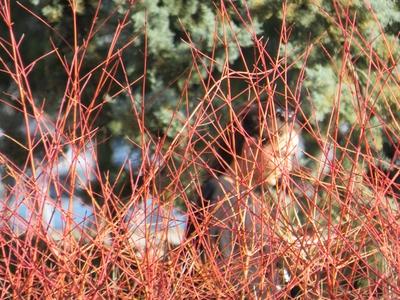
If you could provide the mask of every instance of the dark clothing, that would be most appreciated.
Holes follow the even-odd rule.
[[[188,234],[192,237],[204,260],[214,261],[223,272],[229,272],[228,280],[240,290],[249,293],[255,293],[259,296],[266,295],[267,290],[271,291],[276,282],[270,276],[274,264],[271,260],[270,229],[265,221],[268,217],[266,208],[267,202],[260,197],[257,193],[225,176],[217,178],[211,178],[202,185],[202,193],[193,207],[195,217],[189,220]]]

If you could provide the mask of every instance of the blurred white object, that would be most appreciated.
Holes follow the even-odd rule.
[[[66,197],[61,197],[61,205],[51,201],[46,201],[43,214],[45,218],[43,221],[43,225],[47,227],[47,232],[56,240],[62,239],[66,229],[67,221],[71,225],[70,229],[74,237],[79,240],[88,236],[94,236],[96,232],[96,222],[92,206],[84,204],[80,198],[75,196],[72,200],[72,205],[70,209],[70,199]]]
[[[1,218],[8,223],[12,230],[18,235],[25,233],[30,226],[37,226],[38,222],[53,239],[58,240],[71,233],[77,239],[84,238],[88,235],[93,236],[96,231],[96,225],[93,207],[83,203],[82,199],[76,195],[78,189],[84,188],[89,182],[95,178],[95,154],[93,142],[89,142],[81,149],[73,145],[68,145],[65,152],[60,155],[57,165],[50,161],[43,160],[36,170],[34,178],[30,171],[20,174],[15,170],[11,172],[15,183],[6,196],[0,197],[0,204]],[[70,177],[74,172],[76,180],[72,187]],[[69,223],[69,232],[65,231]]]
[[[48,198],[44,203],[42,214],[41,223],[45,231],[55,240],[59,240],[70,233],[78,240],[89,235],[93,236],[95,231],[96,225],[92,207],[83,203],[80,198],[76,197],[72,198],[72,206],[69,208],[70,199],[66,197],[62,197],[59,204],[56,200]],[[33,203],[33,199],[28,197],[29,198],[14,198],[7,204],[6,213],[8,222],[12,230],[18,235],[22,234],[27,231],[29,226],[34,226],[32,217],[35,212],[35,209]],[[70,232],[64,232],[68,221],[70,225]]]
[[[95,222],[93,210],[91,206],[84,204],[81,198],[74,195],[71,198],[64,194],[58,198],[56,194],[54,184],[46,174],[40,172],[35,183],[31,182],[25,182],[18,180],[10,192],[10,198],[3,198],[0,202],[0,206],[3,213],[3,217],[8,223],[13,231],[18,235],[22,234],[27,230],[29,226],[36,226],[31,222],[38,219],[44,228],[53,238],[57,240],[61,239],[65,232],[67,222],[71,224],[70,228],[73,235],[78,239],[85,234],[92,234],[95,229]]]
[[[150,197],[146,201],[139,203],[136,207],[129,209],[125,219],[128,224],[129,236],[129,242],[135,250],[140,258],[147,256],[156,259],[161,258],[167,251],[169,245],[176,246],[182,243],[185,237],[185,233],[187,221],[187,216],[179,211],[175,207],[161,206],[157,201]]]
[[[125,171],[129,171],[130,166],[133,170],[137,170],[140,168],[142,161],[142,152],[140,148],[136,148],[134,149],[132,145],[128,143],[122,138],[118,138],[111,141],[111,146],[113,150],[111,157],[111,160],[114,165],[119,167],[124,166]]]
[[[71,174],[73,167],[78,179],[78,183],[80,187],[84,186],[91,181],[95,179],[95,168],[96,164],[95,160],[96,154],[95,150],[95,146],[92,141],[88,141],[82,149],[72,145],[68,145],[64,154],[59,158],[58,163],[52,171],[53,174],[61,177],[66,176]]]

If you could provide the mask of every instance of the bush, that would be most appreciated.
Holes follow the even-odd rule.
[[[399,176],[398,137],[399,53],[398,40],[400,5],[393,1],[372,1],[368,4],[358,1],[303,1],[292,3],[271,0],[240,2],[162,1],[84,1],[32,0],[26,3],[5,0],[1,5],[0,46],[0,164],[1,250],[0,273],[1,297],[118,297],[191,298],[236,297],[244,285],[230,282],[214,260],[202,260],[189,238],[182,241],[185,223],[194,213],[192,205],[210,171],[217,144],[222,137],[229,138],[237,126],[243,105],[253,103],[263,105],[268,114],[276,106],[295,113],[301,149],[296,155],[294,171],[284,173],[282,181],[259,194],[265,201],[263,224],[271,229],[266,267],[277,266],[274,272],[284,279],[281,288],[271,290],[271,297],[282,298],[295,294],[310,298],[353,298],[360,297],[395,298],[398,294],[398,250]]]

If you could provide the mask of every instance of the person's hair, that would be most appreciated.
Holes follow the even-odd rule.
[[[265,104],[267,103],[252,103],[254,104],[242,106],[236,113],[237,119],[241,123],[235,122],[230,123],[232,133],[219,138],[217,143],[216,150],[217,155],[211,165],[211,170],[217,174],[224,173],[234,160],[234,157],[241,155],[246,138],[253,138],[258,139],[260,138],[263,145],[267,144],[270,140],[270,134],[267,127],[271,124],[271,120],[276,117],[277,127],[293,118],[293,112],[291,111],[287,112],[276,104],[274,108],[274,114],[272,114],[272,109]]]

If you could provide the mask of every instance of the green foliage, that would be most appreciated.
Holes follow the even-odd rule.
[[[59,21],[62,17],[63,13],[63,7],[59,4],[55,4],[53,5],[47,5],[42,9],[42,13],[51,23]]]
[[[281,0],[254,0],[243,3],[235,2],[237,13],[226,3],[227,14],[222,14],[218,2],[193,0],[152,0],[136,1],[132,6],[128,1],[115,0],[102,2],[96,24],[96,34],[89,43],[81,73],[89,72],[106,58],[117,27],[127,13],[129,22],[124,28],[116,44],[116,49],[120,49],[133,38],[133,43],[120,54],[130,82],[142,77],[146,62],[146,84],[139,80],[131,89],[112,97],[121,87],[117,84],[110,84],[109,90],[103,91],[93,100],[96,79],[98,74],[94,72],[82,95],[83,105],[88,105],[90,101],[99,101],[104,98],[106,102],[96,124],[100,129],[100,140],[118,136],[128,137],[134,141],[140,141],[139,121],[132,118],[133,110],[145,115],[145,125],[150,132],[160,137],[165,135],[168,146],[182,130],[187,114],[205,94],[200,80],[207,79],[209,70],[217,79],[227,61],[231,69],[239,71],[243,70],[238,51],[243,51],[247,62],[251,67],[255,34],[267,42],[266,49],[273,59],[284,59],[292,65],[288,72],[288,86],[292,91],[296,85],[301,70],[305,67],[305,76],[302,82],[300,97],[302,108],[311,124],[325,135],[332,112],[336,112],[335,107],[340,107],[338,128],[351,128],[350,141],[357,148],[362,125],[366,127],[366,135],[374,153],[381,153],[387,138],[382,129],[382,121],[372,115],[362,124],[359,119],[363,112],[359,111],[355,82],[360,86],[361,95],[393,132],[398,134],[398,105],[399,85],[395,78],[382,75],[376,66],[370,64],[370,52],[375,50],[381,63],[391,67],[398,61],[400,50],[396,29],[400,24],[400,5],[394,1],[371,1],[372,14],[364,1],[339,1],[335,7],[334,2],[309,0],[289,1],[284,12]],[[48,40],[52,39],[60,54],[71,62],[70,48],[73,43],[73,35],[71,6],[67,2],[58,0],[30,0],[32,11],[44,17],[57,31],[43,30],[33,17],[28,18],[33,26],[21,26],[19,33],[28,36],[40,28],[43,43],[37,43],[36,38],[24,39],[22,45],[28,49],[25,53],[27,61],[33,61],[51,48]],[[63,95],[67,79],[61,64],[55,56],[50,56],[37,65],[31,77],[32,90],[37,99],[46,99],[46,112],[56,113]],[[87,39],[88,29],[86,25],[91,23],[98,1],[90,0],[75,1],[78,14],[79,44]],[[194,66],[191,46],[214,58],[213,69],[205,70],[211,66],[210,60],[197,58],[198,70]],[[313,136],[305,136],[306,151],[318,157],[321,151]],[[284,20],[289,29],[287,42],[280,43],[281,25]],[[358,32],[352,31],[351,23],[343,18],[345,9],[349,11],[348,16],[354,17]],[[313,167],[319,164],[304,156],[302,164]],[[247,8],[251,11],[252,21],[244,24],[237,14],[247,21]],[[124,84],[125,79],[119,69],[114,78]],[[231,86],[238,91],[247,83],[238,81]],[[347,167],[352,168],[352,154],[342,162]],[[344,42],[349,44],[347,60],[343,60]],[[3,90],[10,90],[10,82],[0,80]],[[284,85],[278,81],[276,93],[283,92]],[[180,99],[184,88],[188,106]],[[15,4],[15,15],[23,14],[22,10]],[[112,152],[107,147],[101,155],[110,156]],[[223,104],[217,96],[215,105]],[[347,24],[347,28],[338,26],[340,22]],[[339,140],[337,144],[344,145],[347,141]],[[383,153],[382,160],[391,161]],[[398,74],[398,67],[393,69],[393,74]],[[245,101],[248,96],[244,96],[237,101]],[[102,157],[102,161],[110,161],[109,157]],[[184,146],[184,139],[180,139],[180,146]],[[389,115],[388,111],[394,112],[395,116]],[[46,78],[45,89],[42,79]]]
[[[147,89],[151,93],[172,88],[179,92],[186,82],[195,98],[199,93],[199,81],[208,74],[203,70],[191,76],[188,83],[186,75],[192,64],[192,55],[188,44],[189,38],[199,50],[209,53],[215,46],[216,71],[220,71],[226,58],[233,67],[239,56],[239,46],[244,48],[253,46],[253,37],[251,32],[261,35],[270,40],[269,49],[272,53],[277,52],[276,41],[280,33],[279,24],[285,16],[285,22],[291,25],[291,34],[285,47],[288,59],[297,65],[291,71],[294,75],[304,62],[298,58],[311,44],[315,47],[309,54],[304,85],[309,92],[316,114],[315,122],[322,122],[327,119],[336,101],[340,100],[341,121],[354,124],[355,120],[354,107],[354,94],[352,88],[352,81],[348,78],[339,78],[342,54],[343,42],[351,38],[350,54],[357,59],[355,71],[364,86],[373,74],[368,74],[367,78],[361,75],[367,70],[368,55],[363,52],[362,38],[371,44],[383,61],[394,60],[399,56],[398,40],[395,29],[400,19],[400,7],[396,1],[370,1],[370,7],[362,1],[339,1],[336,9],[350,9],[349,17],[353,15],[361,32],[359,36],[351,32],[351,27],[345,33],[337,26],[337,22],[343,22],[340,15],[336,15],[335,6],[332,2],[306,0],[289,2],[285,15],[282,10],[282,2],[275,0],[256,0],[248,1],[247,5],[253,16],[252,29],[243,24],[227,6],[231,14],[229,19],[221,16],[217,3],[194,0],[152,0],[138,1],[131,8],[127,1],[114,0],[101,7],[103,14],[115,10],[121,19],[130,7],[130,26],[122,35],[121,40],[137,36],[134,46],[125,52],[128,74],[133,78],[140,75],[143,70],[143,51],[145,40],[147,40],[147,64],[148,80]],[[65,18],[69,18],[70,5],[61,5],[60,0],[30,0],[49,21],[62,23]],[[94,57],[101,57],[110,43],[114,19],[94,38],[89,53]],[[175,108],[178,98],[175,94],[170,98],[164,97],[155,101],[150,101],[146,109],[152,113],[151,118],[165,118],[165,113],[156,109],[165,105]],[[82,15],[90,15],[95,1],[77,1],[78,12]],[[245,16],[245,5],[237,3],[238,12]],[[337,90],[339,80],[344,81],[341,90]],[[382,38],[381,30],[385,30],[386,40]],[[228,52],[225,51],[224,38],[228,45]],[[130,102],[127,97],[117,102]],[[375,17],[380,21],[380,27],[376,22]],[[393,97],[397,91],[390,91]],[[374,9],[372,14],[367,8]],[[135,93],[140,93],[139,86]]]

